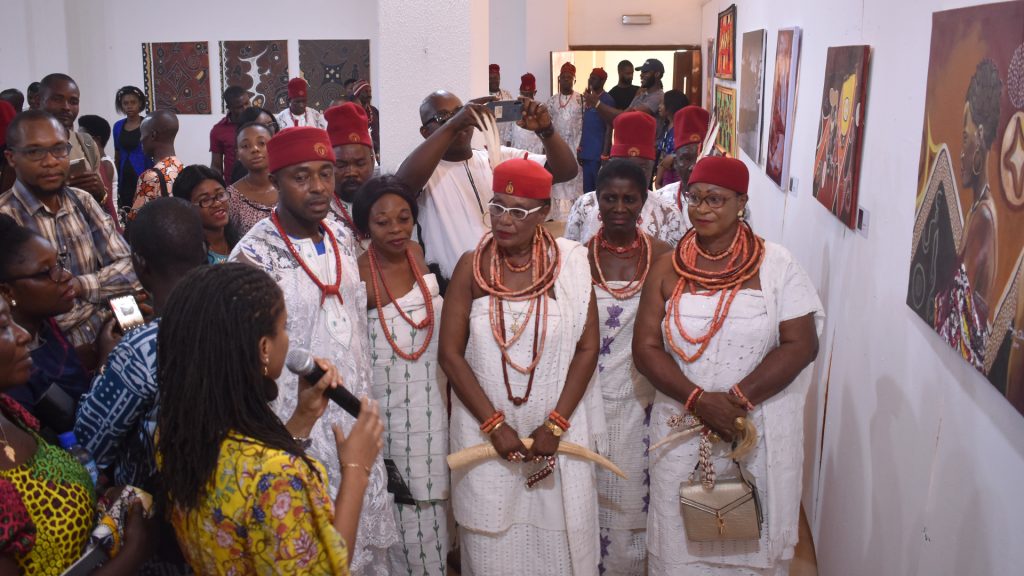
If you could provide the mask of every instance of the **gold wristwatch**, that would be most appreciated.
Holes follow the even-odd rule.
[[[560,438],[565,432],[562,428],[550,420],[546,420],[544,425],[556,438]]]

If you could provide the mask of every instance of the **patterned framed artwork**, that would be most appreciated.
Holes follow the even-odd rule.
[[[867,77],[870,52],[870,46],[828,47],[823,94],[814,165],[813,196],[852,230],[857,227],[858,199],[858,183],[861,148],[867,92]]]
[[[148,96],[149,110],[172,109],[178,114],[211,114],[209,58],[209,47],[207,41],[195,42],[142,43],[145,90]]]
[[[729,157],[736,157],[736,90],[718,85],[715,89],[715,109],[719,126],[719,130],[716,140],[716,146],[720,147]]]
[[[763,103],[765,60],[766,31],[762,29],[743,33],[740,78],[740,88],[737,134],[739,146],[754,162],[760,163],[763,117]]]
[[[798,70],[801,33],[801,28],[781,29],[778,34],[770,125],[765,170],[769,177],[784,190],[789,189],[789,170],[795,109],[797,70]]]
[[[1024,414],[1024,234],[1020,233],[1024,225],[1024,2],[1012,1],[933,13],[916,198],[906,304],[958,355],[984,375],[1019,412]]]
[[[705,68],[706,72],[705,87],[705,95],[703,105],[709,112],[713,111],[713,91],[715,72],[715,38],[708,38],[706,41],[706,59]]]
[[[299,58],[301,75],[310,85],[308,105],[319,110],[325,110],[331,102],[344,96],[344,82],[348,79],[359,79],[370,81],[370,57],[369,40],[299,40]]]
[[[735,80],[736,27],[736,5],[734,4],[718,14],[717,46],[715,74],[717,78],[728,80]]]
[[[287,107],[288,51],[286,40],[262,40],[258,41],[221,41],[219,45],[221,70],[221,91],[233,85],[242,87],[249,92],[253,106],[262,107],[276,113]],[[226,113],[226,103],[222,103],[222,111]]]

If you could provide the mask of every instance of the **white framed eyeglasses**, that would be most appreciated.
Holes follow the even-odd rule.
[[[492,220],[496,220],[506,213],[510,215],[514,220],[523,221],[532,214],[541,210],[545,207],[543,205],[529,210],[521,208],[511,208],[492,202],[488,203],[488,212]]]

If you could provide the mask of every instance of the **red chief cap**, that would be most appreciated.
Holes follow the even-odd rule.
[[[308,84],[303,78],[293,78],[287,83],[288,99],[307,98],[308,92]]]
[[[611,157],[639,157],[654,160],[656,156],[655,140],[656,136],[656,120],[649,114],[638,111],[630,111],[619,114],[613,122],[613,142],[610,152]]]
[[[550,199],[553,180],[552,175],[540,164],[524,158],[513,158],[500,163],[493,171],[492,191],[496,193],[501,193],[519,197],[540,200]]]
[[[370,87],[370,85],[366,80],[361,80],[354,84],[352,90],[353,96],[358,96],[360,92]]]
[[[561,67],[560,71],[560,75],[569,73],[567,74],[574,76],[576,75],[576,68],[571,62],[565,62]]]
[[[0,146],[6,145],[6,130],[17,113],[14,108],[9,102],[0,99]]]
[[[267,153],[270,173],[292,165],[313,161],[324,161],[335,162],[335,157],[328,133],[323,129],[312,127],[291,127],[281,131],[267,142]]]
[[[527,73],[521,76],[521,80],[520,91],[536,91],[536,80],[533,74]]]
[[[747,167],[743,161],[733,158],[707,156],[697,162],[686,185],[691,186],[698,183],[710,184],[735,191],[739,194],[746,194],[748,189],[749,175]]]
[[[676,149],[688,144],[701,143],[706,136],[709,125],[710,116],[708,111],[698,106],[691,105],[678,110],[673,117],[674,145]]]
[[[351,102],[346,103],[328,108],[324,113],[327,124],[327,131],[332,146],[342,146],[348,144],[361,144],[371,148],[373,147],[368,128],[368,118],[364,108]]]
[[[592,69],[591,76],[595,76],[603,80],[607,80],[608,76],[607,72],[603,68],[600,67]]]
[[[500,66],[497,64],[493,63],[489,65],[489,72],[500,72]]]

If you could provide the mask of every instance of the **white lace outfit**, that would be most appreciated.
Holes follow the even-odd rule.
[[[650,192],[641,210],[641,221],[638,227],[651,237],[659,239],[674,247],[690,227],[689,221],[685,211],[681,212],[672,204],[668,204],[654,192]],[[596,235],[602,224],[598,218],[599,210],[597,195],[592,191],[584,194],[574,202],[570,211],[565,228],[564,237],[584,244]]]

